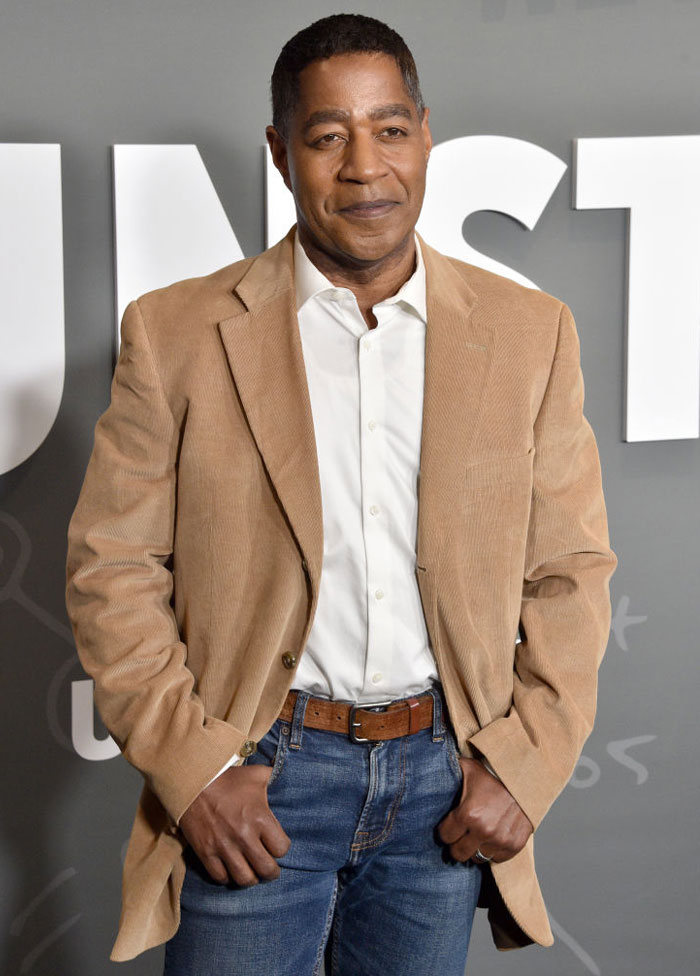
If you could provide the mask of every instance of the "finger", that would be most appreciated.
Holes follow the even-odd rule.
[[[499,863],[509,860],[521,850],[527,840],[527,836],[523,830],[519,832],[511,827],[509,820],[505,818],[493,832],[480,832],[483,842],[480,846],[481,851],[490,855],[493,861]]]
[[[465,862],[472,859],[476,851],[480,846],[478,839],[472,833],[467,833],[456,842],[450,845],[450,853],[453,858],[461,862]]]
[[[275,859],[266,848],[258,836],[241,842],[241,852],[256,877],[260,880],[272,880],[278,878],[281,872],[280,867]]]
[[[217,855],[212,855],[205,857],[201,857],[198,855],[200,862],[213,882],[220,884],[226,884],[229,879],[229,873],[223,861]]]
[[[258,849],[248,850],[244,850],[243,853],[250,868],[257,880],[262,881],[270,881],[279,878],[282,869],[274,858],[273,859],[261,845]]]
[[[283,828],[266,803],[262,803],[248,821],[240,824],[235,837],[229,836],[224,842],[230,860],[238,866],[239,874],[236,879],[240,883],[250,883],[250,873],[256,880],[273,880],[280,876],[280,867],[275,859],[286,853],[291,843]],[[247,881],[239,881],[242,869]]]
[[[444,843],[449,844],[455,843],[468,831],[468,827],[458,813],[459,807],[447,814],[438,827],[438,836]]]
[[[501,863],[514,857],[519,851],[512,848],[504,846],[496,847],[492,845],[488,852],[491,855],[491,859],[496,863]],[[482,847],[481,849],[483,853],[487,853]]]
[[[291,840],[282,827],[278,819],[270,811],[270,815],[262,826],[260,835],[261,841],[266,849],[274,857],[281,857],[285,855],[291,846]]]
[[[228,874],[231,880],[240,886],[249,887],[258,883],[259,879],[240,850],[231,846],[226,845],[220,855],[226,866]]]

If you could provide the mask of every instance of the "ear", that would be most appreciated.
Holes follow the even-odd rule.
[[[291,186],[286,142],[274,126],[270,125],[266,127],[266,136],[274,165],[278,170],[282,176],[285,184],[291,193]]]
[[[431,151],[433,143],[428,121],[430,112],[429,108],[425,108],[421,125],[424,140],[426,160],[427,161]]]

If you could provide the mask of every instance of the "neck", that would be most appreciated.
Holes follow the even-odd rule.
[[[308,257],[317,268],[335,286],[348,288],[355,296],[360,310],[369,328],[374,328],[377,322],[372,310],[374,305],[394,295],[413,274],[416,266],[416,254],[415,239],[413,233],[392,253],[379,261],[358,265],[342,264],[332,256],[319,248],[298,228],[300,242]]]

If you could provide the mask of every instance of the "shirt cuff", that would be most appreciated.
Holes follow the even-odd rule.
[[[501,782],[500,778],[489,762],[484,757],[480,757],[481,762],[488,772]]]
[[[206,785],[204,789],[208,788],[212,783],[228,769],[233,766],[239,763],[241,758],[239,754],[234,754],[227,762]]]

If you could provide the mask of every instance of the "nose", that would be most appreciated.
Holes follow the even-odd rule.
[[[342,164],[338,174],[340,180],[364,184],[369,183],[384,175],[386,171],[386,166],[381,153],[381,148],[370,134],[357,134],[348,140],[343,156]]]

